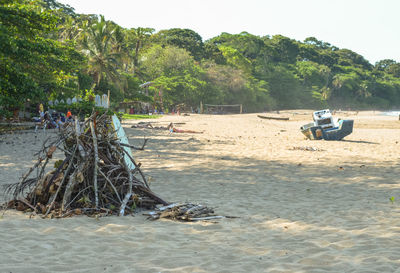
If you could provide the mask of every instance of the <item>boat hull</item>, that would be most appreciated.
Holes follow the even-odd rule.
[[[309,139],[314,140],[318,140],[322,139],[327,140],[341,140],[348,135],[352,133],[353,130],[354,120],[341,120],[339,124],[339,127],[334,128],[324,129],[323,130],[321,126],[315,126],[313,123],[307,124],[301,127],[301,132]]]

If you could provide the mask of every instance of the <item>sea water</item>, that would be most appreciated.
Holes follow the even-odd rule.
[[[388,112],[384,112],[381,114],[388,116],[398,116],[400,115],[400,111],[386,111]]]

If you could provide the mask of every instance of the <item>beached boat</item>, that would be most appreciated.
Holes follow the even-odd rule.
[[[289,117],[275,117],[269,116],[257,115],[258,117],[263,119],[278,120],[285,120],[285,121],[289,120]]]
[[[302,133],[308,138],[314,140],[318,140],[322,139],[327,140],[341,140],[346,136],[352,133],[353,130],[354,120],[343,120],[334,118],[331,113],[329,109],[326,109],[313,112],[313,122],[304,125],[300,128]]]

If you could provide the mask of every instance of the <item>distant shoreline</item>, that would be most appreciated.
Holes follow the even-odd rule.
[[[388,116],[398,116],[400,115],[400,111],[385,111],[387,112],[383,112],[382,114]]]

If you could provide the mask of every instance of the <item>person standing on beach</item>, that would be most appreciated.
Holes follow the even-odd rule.
[[[44,112],[44,107],[42,103],[40,103],[39,106],[39,112]]]
[[[39,111],[40,119],[43,120],[44,118],[44,107],[42,103],[40,103],[39,106]]]

